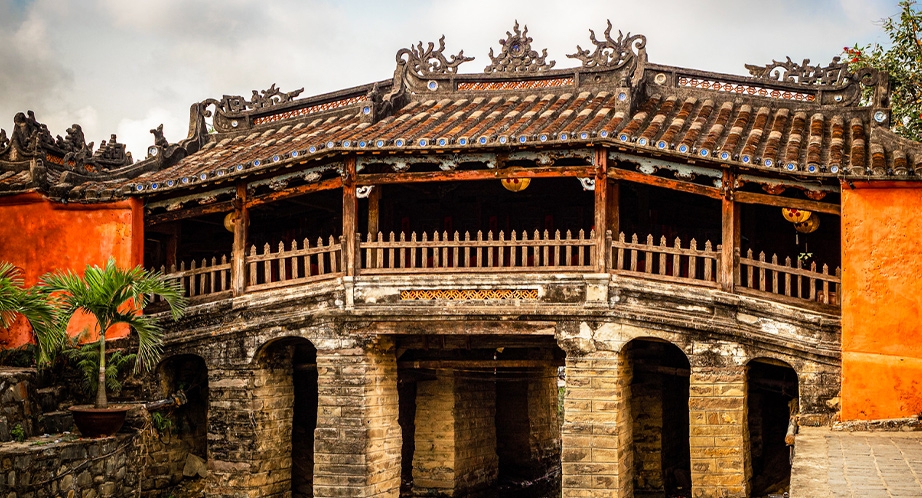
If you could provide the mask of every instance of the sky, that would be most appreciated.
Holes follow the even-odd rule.
[[[533,0],[510,2],[491,0],[387,1],[250,0],[0,0],[0,127],[10,133],[15,113],[30,110],[58,136],[74,123],[81,124],[88,141],[98,144],[114,133],[139,161],[154,138],[148,131],[162,123],[165,137],[172,143],[187,137],[190,104],[226,94],[248,96],[275,83],[284,92],[305,87],[301,98],[390,78],[395,67],[395,54],[401,48],[446,37],[446,53],[476,57],[459,68],[462,73],[480,73],[489,62],[488,50],[500,51],[499,41],[517,20],[528,27],[534,49],[548,49],[548,60],[557,60],[556,68],[576,67],[579,62],[564,55],[574,53],[576,45],[591,46],[588,29],[593,28],[600,38],[609,18],[616,30],[646,35],[649,62],[734,74],[746,74],[744,63],[763,65],[789,56],[795,61],[828,62],[846,46],[888,42],[880,19],[898,14],[897,0],[638,0]]]

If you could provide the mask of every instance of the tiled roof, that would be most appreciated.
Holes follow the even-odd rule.
[[[439,50],[427,56],[443,60],[441,66],[423,61],[416,49],[398,52],[398,68],[393,79],[314,98],[294,99],[301,91],[282,93],[273,87],[251,101],[236,96],[193,105],[193,126],[201,135],[185,141],[168,162],[163,155],[146,159],[159,165],[133,178],[86,183],[73,187],[72,197],[96,198],[100,192],[141,195],[200,185],[347,153],[483,152],[541,148],[577,148],[597,144],[644,156],[714,167],[726,165],[763,175],[827,178],[846,176],[897,179],[922,179],[922,145],[898,137],[889,130],[889,112],[885,106],[886,79],[846,73],[845,66],[835,61],[828,67],[784,67],[800,78],[773,78],[770,69],[750,67],[755,77],[725,75],[647,63],[643,43],[637,53],[619,47],[621,59],[606,61],[585,51],[582,68],[482,74],[454,74],[458,61],[448,64]],[[859,106],[860,82],[878,86],[871,106]],[[205,108],[213,105],[215,134],[204,135]],[[602,49],[606,43],[592,41]]]

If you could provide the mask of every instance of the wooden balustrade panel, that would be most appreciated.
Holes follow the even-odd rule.
[[[274,252],[272,246],[265,244],[261,251],[255,246],[251,246],[246,255],[245,265],[248,273],[246,290],[258,290],[274,288],[333,278],[343,275],[342,268],[342,239],[330,236],[326,242],[321,238],[312,246],[307,238],[299,246],[298,241],[292,241],[287,247],[282,241],[277,245]]]
[[[740,259],[741,290],[773,299],[791,302],[809,302],[836,307],[840,306],[839,297],[841,293],[841,269],[837,267],[832,275],[827,265],[818,268],[816,262],[811,262],[809,267],[804,267],[804,263],[799,259],[793,261],[787,256],[782,264],[776,254],[766,261],[766,255],[763,251],[756,256],[750,248]]]
[[[571,232],[510,232],[478,232],[472,236],[471,232],[459,233],[437,232],[418,235],[414,232],[409,235],[390,233],[387,237],[382,233],[368,234],[364,241],[358,243],[361,273],[369,274],[422,273],[469,273],[507,271],[539,271],[544,272],[591,271],[596,263],[595,233],[581,230],[575,234]]]
[[[179,266],[173,265],[169,267],[152,268],[149,270],[159,272],[169,281],[178,281],[184,290],[184,296],[194,300],[197,298],[225,293],[230,291],[230,264],[227,255],[222,255],[220,260],[216,257],[199,261],[190,261],[188,265],[181,261]],[[161,298],[156,298],[151,302],[162,302]]]
[[[657,241],[649,234],[642,243],[636,233],[632,235],[629,242],[623,232],[618,234],[617,240],[613,240],[610,233],[607,235],[609,251],[609,267],[612,273],[696,285],[717,286],[716,277],[720,252],[719,247],[715,250],[710,241],[706,241],[703,248],[698,249],[698,242],[692,238],[686,246],[677,236],[670,244],[664,236]]]

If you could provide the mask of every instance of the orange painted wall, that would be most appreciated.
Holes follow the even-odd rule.
[[[842,307],[842,420],[896,418],[913,416],[922,412],[922,283],[922,183],[882,184],[855,183],[854,188],[842,187],[843,288]]]
[[[0,198],[0,259],[21,267],[27,286],[36,283],[43,274],[56,269],[70,269],[81,275],[86,264],[103,265],[113,256],[119,266],[130,267],[143,263],[143,204],[136,199],[104,204],[66,204],[48,201],[38,194],[31,193]],[[28,324],[21,320],[7,330],[0,329],[0,348],[18,347],[29,341],[31,334]],[[88,327],[92,330],[96,322],[88,317],[76,316],[69,326],[70,334],[79,333]],[[125,336],[128,330],[123,327],[110,333],[112,338]]]

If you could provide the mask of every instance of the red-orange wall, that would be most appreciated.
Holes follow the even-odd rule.
[[[119,266],[130,267],[143,263],[143,206],[139,200],[132,200],[101,204],[66,204],[48,201],[38,194],[30,193],[0,198],[0,260],[9,262],[22,268],[26,285],[33,285],[44,273],[58,269],[70,269],[81,275],[86,264],[103,265],[113,256]],[[17,347],[29,341],[32,336],[27,323],[17,322],[8,330],[0,329],[0,348]],[[68,328],[70,333],[79,333],[87,327],[92,328],[95,322],[85,317],[75,317]],[[123,328],[111,334],[112,338],[124,336],[127,330]]]
[[[842,420],[896,418],[913,416],[922,412],[922,290],[922,183],[882,184],[855,183],[853,189],[844,184],[842,190],[843,281],[842,286]]]

